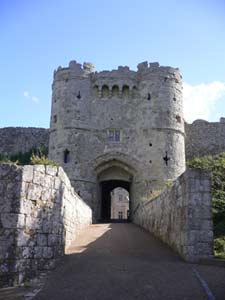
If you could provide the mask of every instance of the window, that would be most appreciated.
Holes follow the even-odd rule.
[[[121,138],[120,130],[116,129],[109,129],[108,132],[108,141],[111,142],[118,142],[121,140],[120,136]]]
[[[112,97],[118,97],[119,95],[119,87],[116,85],[115,84],[112,88]]]
[[[69,161],[69,157],[70,151],[67,149],[65,149],[64,152],[64,163],[68,163]]]
[[[108,98],[109,96],[109,87],[107,85],[103,85],[102,88],[102,98]]]
[[[129,97],[129,86],[125,85],[124,85],[122,89],[122,97],[126,99],[130,98]]]
[[[123,212],[119,211],[118,213],[118,217],[119,219],[123,219]]]
[[[120,130],[115,130],[115,141],[120,141]]]

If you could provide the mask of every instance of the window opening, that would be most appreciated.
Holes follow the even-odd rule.
[[[70,151],[67,149],[65,149],[64,152],[64,163],[68,163],[69,161],[69,157]]]

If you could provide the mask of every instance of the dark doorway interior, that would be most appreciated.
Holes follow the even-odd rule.
[[[106,180],[108,181],[103,181],[100,183],[101,195],[101,219],[100,221],[106,222],[110,221],[111,217],[111,196],[110,194],[112,190],[118,187],[121,187],[125,189],[130,193],[130,182],[128,182],[120,180]]]

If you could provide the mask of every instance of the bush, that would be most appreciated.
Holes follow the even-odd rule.
[[[216,238],[214,241],[214,246],[215,256],[219,257],[220,258],[225,258],[225,237],[220,237],[222,238]]]

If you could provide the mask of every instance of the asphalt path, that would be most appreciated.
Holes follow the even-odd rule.
[[[202,266],[186,263],[167,246],[144,230],[134,224],[128,223],[114,223],[112,224],[100,224],[92,225],[74,241],[67,253],[58,264],[56,269],[51,274],[42,290],[35,298],[35,300],[109,300],[113,299],[124,300],[134,299],[169,300],[225,300],[225,269],[212,266]],[[209,291],[205,290],[204,283]]]

